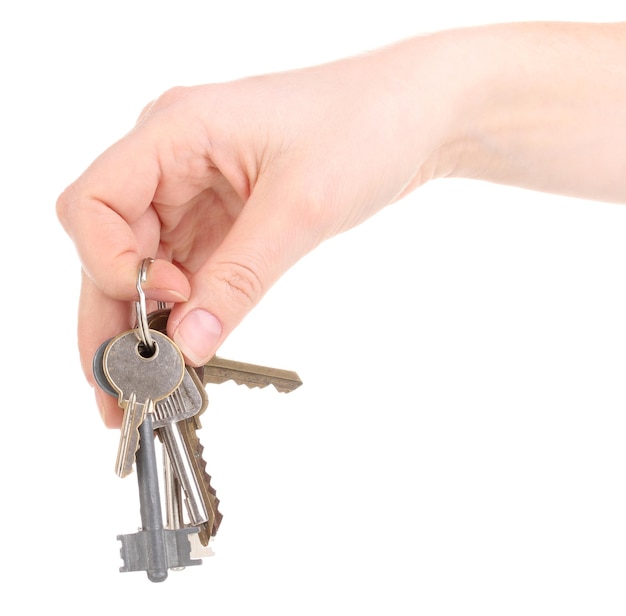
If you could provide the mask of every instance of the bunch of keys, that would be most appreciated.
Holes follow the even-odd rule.
[[[169,310],[161,303],[157,311],[147,314],[145,297],[142,287],[151,259],[144,259],[140,268],[137,283],[139,300],[136,304],[137,326],[101,344],[93,359],[93,372],[98,385],[106,392],[117,397],[123,416],[115,471],[121,477],[127,477],[136,466],[142,527],[137,533],[117,536],[121,542],[122,572],[146,571],[150,581],[159,582],[167,578],[169,569],[178,570],[203,563],[193,554],[210,555],[209,541],[217,533],[222,517],[218,509],[219,502],[202,456],[204,450],[198,434],[201,427],[200,417],[209,405],[205,384],[231,381],[253,387],[272,385],[280,392],[291,392],[302,384],[297,373],[213,357],[205,366],[198,368],[187,366],[179,348],[165,333]],[[162,445],[166,518],[163,522],[159,476],[156,458],[155,435]]]

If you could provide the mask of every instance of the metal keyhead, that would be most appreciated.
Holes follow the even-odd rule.
[[[139,429],[147,414],[153,410],[156,402],[165,398],[178,388],[185,374],[185,366],[182,354],[176,345],[167,336],[152,330],[153,348],[149,350],[138,338],[135,330],[130,330],[112,339],[103,351],[102,368],[107,380],[118,394],[118,404],[124,411],[115,470],[121,478],[131,474],[139,443]]]
[[[156,347],[151,351],[145,349],[136,334],[136,329],[131,329],[113,338],[105,348],[102,361],[104,372],[111,386],[118,392],[120,407],[134,393],[139,403],[149,401],[156,402],[166,397],[176,390],[182,381],[185,373],[185,366],[182,354],[174,342],[165,335],[154,330],[150,330]]]

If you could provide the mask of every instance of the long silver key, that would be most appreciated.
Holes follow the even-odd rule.
[[[165,495],[164,502],[166,509],[166,514],[165,529],[176,530],[186,527],[183,517],[183,499],[181,487],[169,458],[166,447],[162,447],[163,469],[163,480],[165,488]],[[213,556],[214,552],[208,545],[208,540],[203,543],[200,534],[206,532],[204,528],[208,522],[196,528],[196,532],[189,534],[189,542],[191,545],[191,558],[201,558]],[[175,570],[182,570],[185,566],[180,566]]]
[[[165,500],[166,514],[165,527],[169,529],[179,529],[184,526],[183,519],[183,511],[182,498],[180,484],[174,470],[165,447],[162,447],[163,481],[165,489]]]
[[[136,334],[136,330],[130,330],[115,337],[109,342],[104,350],[102,361],[103,370],[107,380],[118,394],[118,404],[124,411],[115,470],[121,478],[131,474],[139,443],[139,429],[147,414],[153,411],[155,403],[171,394],[182,382],[185,372],[185,366],[182,354],[176,345],[166,336],[156,331],[151,330],[155,348],[151,352],[143,347]]]
[[[177,478],[182,479],[181,483],[192,477],[196,479],[190,490],[183,490],[186,496],[192,494],[192,502],[203,503],[204,509],[195,512],[188,510],[191,523],[198,526],[200,530],[198,536],[201,544],[207,547],[211,536],[215,535],[222,518],[218,510],[219,501],[211,484],[211,477],[206,470],[206,464],[202,455],[204,449],[197,433],[201,427],[200,418],[204,408],[194,415],[175,423],[175,433],[163,437],[177,439],[167,447],[174,447],[180,451],[183,447],[188,456],[182,460],[189,463],[190,468],[183,468],[176,471]],[[272,385],[278,392],[291,392],[301,385],[302,381],[295,372],[224,359],[216,356],[211,359],[205,366],[198,368],[187,367],[188,373],[197,378],[197,387],[205,394],[203,385],[210,383],[220,384],[231,379],[238,384],[244,384],[251,388]],[[165,333],[170,312],[166,307],[147,315],[150,328]],[[168,506],[174,511],[176,504],[168,498]],[[179,455],[175,452],[170,462],[175,465],[174,461]],[[174,500],[177,494],[173,491],[170,495]],[[202,522],[205,512],[209,518]],[[182,438],[182,446],[178,440]]]
[[[180,386],[171,394],[154,405],[154,427],[167,452],[169,460],[174,470],[183,494],[183,499],[191,525],[196,526],[206,522],[209,518],[209,511],[207,511],[190,458],[190,453],[185,446],[180,430],[180,422],[204,411],[208,403],[208,399],[204,388],[194,382],[194,373],[191,368],[187,368]]]
[[[219,503],[214,489],[211,485],[211,477],[206,471],[206,463],[202,457],[203,449],[196,434],[199,425],[199,417],[208,407],[208,397],[195,367],[186,366],[186,374],[179,389],[170,396],[155,405],[155,427],[167,453],[165,465],[165,470],[168,474],[171,466],[177,482],[172,482],[166,476],[166,500],[167,510],[172,517],[172,524],[176,524],[176,510],[180,511],[180,506],[175,500],[180,496],[184,502],[190,524],[199,527],[199,542],[206,547],[210,537],[216,535],[222,516],[218,509]],[[165,333],[169,311],[161,309],[147,315],[150,328]]]

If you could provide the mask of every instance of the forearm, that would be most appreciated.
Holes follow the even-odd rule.
[[[431,160],[431,175],[466,177],[591,199],[626,202],[626,24],[519,23],[451,31],[433,35],[426,40],[433,74],[439,71],[440,79],[432,77],[433,95],[438,92],[446,109],[448,132],[440,150]]]

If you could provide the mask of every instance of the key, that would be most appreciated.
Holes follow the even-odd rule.
[[[163,443],[168,455],[169,463],[173,468],[186,508],[190,524],[200,528],[200,544],[207,546],[210,537],[215,535],[223,517],[218,509],[219,501],[211,484],[211,477],[206,471],[206,463],[202,457],[203,448],[196,433],[199,426],[199,417],[208,406],[208,398],[203,385],[198,376],[195,368],[187,366],[186,374],[180,387],[173,395],[156,404],[155,416],[163,416],[163,421],[159,420],[155,423],[159,437]],[[149,327],[164,334],[170,310],[159,310],[148,315]],[[173,515],[177,506],[166,492],[166,502]],[[179,496],[173,488],[171,494],[173,498]],[[165,470],[170,471],[166,465]]]
[[[118,393],[112,386],[108,380],[104,371],[103,359],[105,350],[113,338],[110,338],[101,344],[94,355],[92,362],[92,370],[97,383],[105,392],[114,397],[118,397]]]
[[[288,393],[296,389],[303,383],[296,372],[235,361],[215,356],[206,365],[196,369],[199,375],[203,385],[212,384],[220,384],[230,380],[240,385],[246,385],[251,388],[263,388],[272,384],[278,392]],[[150,327],[165,334],[170,309],[160,309],[147,316]]]
[[[215,524],[217,514],[215,499],[207,499],[202,486],[203,478],[196,472],[197,466],[193,463],[194,451],[188,447],[180,429],[183,422],[204,411],[209,403],[206,393],[194,370],[188,367],[180,387],[168,397],[155,404],[154,419],[154,426],[158,431],[159,437],[167,451],[168,457],[180,485],[190,524],[196,527],[206,523],[212,528]]]
[[[107,345],[103,352],[102,361],[103,372],[107,380],[118,395],[118,404],[124,411],[115,470],[120,477],[124,477],[131,473],[139,443],[139,429],[146,416],[154,410],[155,403],[169,395],[178,388],[183,379],[185,372],[184,360],[178,347],[166,336],[156,331],[151,331],[154,342],[154,350],[150,352],[143,348],[136,335],[135,330],[130,330],[113,338]]]
[[[163,446],[162,450],[163,458],[163,474],[165,489],[165,495],[166,517],[165,528],[174,530],[184,528],[182,497],[180,485],[170,461],[167,453],[167,449]],[[200,558],[213,556],[215,552],[207,545],[203,545],[198,533],[189,534],[189,541],[191,545],[191,551],[190,553],[192,558]],[[180,567],[175,570],[181,570],[185,567]],[[198,531],[202,532],[202,527],[199,527]]]
[[[198,528],[165,529],[163,525],[155,451],[152,418],[148,413],[140,427],[140,444],[136,458],[142,527],[140,531],[134,534],[118,535],[121,545],[120,554],[124,563],[119,572],[146,571],[150,582],[161,582],[168,578],[168,569],[182,569],[189,566],[202,564],[202,560],[192,559],[190,536],[198,533]]]
[[[211,478],[206,469],[206,464],[202,455],[204,449],[197,434],[201,427],[200,416],[204,411],[203,409],[191,417],[176,422],[176,436],[181,438],[185,449],[188,454],[187,459],[191,467],[190,472],[180,471],[175,472],[178,477],[195,476],[197,488],[209,519],[198,524],[200,531],[198,536],[201,544],[207,546],[211,537],[216,533],[222,518],[217,508],[219,501],[211,484]],[[186,367],[191,375],[198,375],[198,385],[202,390],[204,385],[210,383],[222,383],[229,380],[252,387],[264,387],[271,384],[280,392],[291,392],[303,383],[295,372],[277,369],[214,357],[207,365],[197,368]],[[165,333],[170,310],[163,308],[148,315],[149,328]],[[190,514],[193,523],[194,515]]]
[[[219,384],[231,380],[240,385],[246,385],[251,388],[257,387],[262,388],[272,384],[278,392],[288,393],[298,388],[303,383],[295,372],[225,359],[215,355],[209,362],[202,367],[202,381],[204,385],[211,383]]]
[[[211,477],[206,470],[206,462],[203,457],[204,448],[198,435],[198,431],[201,427],[199,414],[189,419],[180,422],[179,427],[181,436],[187,450],[193,473],[198,482],[198,488],[209,515],[209,520],[199,525],[199,531],[198,538],[202,546],[208,546],[211,537],[216,534],[222,519],[222,514],[218,511],[219,501],[211,484]]]
[[[181,492],[180,484],[173,468],[166,448],[162,447],[163,475],[165,490],[166,519],[165,524],[166,528],[175,530],[183,527],[183,516]]]

